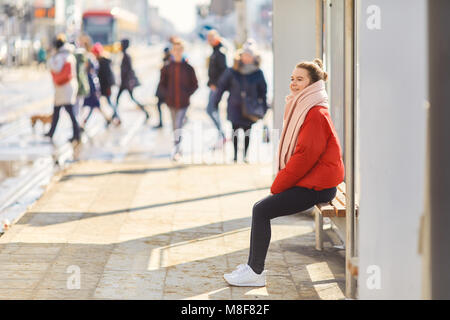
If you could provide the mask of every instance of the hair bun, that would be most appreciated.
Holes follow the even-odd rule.
[[[323,71],[323,63],[321,59],[317,58],[313,61],[316,65],[318,65]]]

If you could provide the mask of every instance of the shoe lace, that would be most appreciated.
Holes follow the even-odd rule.
[[[236,275],[246,272],[248,268],[248,265],[246,264],[241,264],[236,267],[236,269],[231,273],[234,275]]]

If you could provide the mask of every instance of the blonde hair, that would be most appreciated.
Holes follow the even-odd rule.
[[[58,40],[64,42],[68,41],[67,40],[67,38],[65,34],[63,33],[59,33],[58,35],[57,33],[56,40]]]
[[[328,79],[328,74],[323,69],[323,63],[321,59],[318,58],[313,61],[304,61],[297,64],[296,68],[301,68],[307,70],[309,74],[311,81],[311,83],[314,83],[320,80],[327,81]]]
[[[218,37],[220,36],[217,30],[213,29],[212,29],[206,34],[209,36],[214,36],[214,38]]]

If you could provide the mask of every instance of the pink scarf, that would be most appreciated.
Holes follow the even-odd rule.
[[[292,94],[286,97],[286,103],[283,127],[278,150],[278,164],[277,166],[278,170],[284,169],[291,156],[293,155],[297,142],[300,130],[307,115],[311,108],[317,106],[321,106],[329,108],[328,101],[328,96],[325,87],[325,83],[322,79],[313,84],[296,94]]]

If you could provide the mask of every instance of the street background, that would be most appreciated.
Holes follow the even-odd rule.
[[[273,113],[270,109],[266,118],[253,126],[248,165],[240,157],[237,164],[233,163],[233,146],[229,140],[222,148],[213,149],[217,136],[214,126],[206,112],[208,94],[207,81],[207,59],[212,49],[204,42],[205,26],[220,25],[227,48],[228,65],[231,66],[236,44],[251,35],[259,42],[263,70],[268,86],[268,103],[273,101],[273,56],[271,48],[270,13],[267,1],[255,1],[247,10],[259,10],[259,20],[248,21],[248,25],[259,26],[242,33],[235,21],[239,12],[226,6],[228,2],[212,1],[210,5],[198,4],[194,33],[178,32],[175,25],[150,6],[151,35],[145,33],[136,38],[130,51],[136,71],[142,85],[135,90],[135,96],[151,114],[150,122],[145,123],[143,114],[125,93],[118,106],[123,125],[106,127],[101,114],[94,113],[83,136],[81,145],[74,148],[68,141],[72,132],[69,116],[63,110],[53,142],[43,137],[49,126],[38,122],[35,128],[31,127],[30,117],[37,114],[46,115],[52,113],[53,89],[51,76],[44,66],[37,66],[22,45],[22,54],[9,55],[2,62],[0,73],[0,218],[0,299],[343,299],[345,270],[342,244],[327,224],[327,235],[324,252],[315,251],[313,220],[308,212],[277,219],[272,224],[272,240],[267,260],[268,286],[258,289],[229,287],[221,276],[247,260],[253,204],[268,195],[273,176],[273,158],[277,141],[276,130],[272,130]],[[170,115],[167,107],[163,104],[163,128],[158,130],[152,127],[158,123],[155,94],[162,62],[162,54],[168,36],[176,32],[187,41],[186,57],[195,68],[200,87],[192,97],[184,128],[183,157],[178,163],[170,160],[173,143]],[[231,125],[226,119],[226,93],[219,107],[226,135],[231,139]],[[9,41],[18,27],[19,18],[14,16],[7,19]],[[113,59],[116,80],[119,76],[120,54],[114,54]],[[49,40],[45,35],[63,27],[57,25],[40,34],[42,44]],[[264,126],[268,126],[271,137],[268,143],[263,141]]]
[[[87,131],[92,134],[75,153],[75,162],[70,161],[65,168],[50,179],[43,196],[26,210],[26,214],[0,238],[0,251],[2,268],[0,298],[55,299],[184,299],[343,299],[343,256],[333,242],[327,242],[326,252],[317,252],[314,248],[313,219],[307,214],[278,219],[273,224],[272,242],[267,262],[269,273],[267,289],[228,288],[221,275],[240,263],[245,263],[248,253],[252,206],[257,201],[268,195],[272,177],[272,144],[262,143],[262,122],[255,125],[250,151],[250,164],[232,164],[232,144],[228,142],[223,149],[211,150],[216,135],[205,135],[213,126],[205,111],[207,98],[205,58],[208,49],[205,44],[197,43],[189,46],[186,52],[200,79],[200,88],[193,98],[185,128],[188,137],[182,142],[186,152],[178,164],[169,160],[172,143],[172,136],[167,108],[163,116],[165,126],[161,131],[151,128],[157,121],[153,93],[156,88],[162,47],[134,48],[133,56],[142,86],[136,90],[136,97],[147,105],[152,115],[151,123],[144,124],[144,116],[129,99],[124,97],[119,107],[123,120],[123,126],[106,129],[101,115],[95,115]],[[20,155],[29,161],[54,157],[54,150],[71,136],[71,126],[67,115],[63,116],[54,147],[43,139],[40,125],[33,134],[25,112],[14,121],[23,123],[15,133],[2,141],[2,155]],[[70,266],[79,266],[81,274],[80,290],[67,290]],[[270,65],[270,52],[265,52],[266,65]],[[221,106],[221,117],[225,120],[225,102]],[[47,76],[36,71],[39,77],[49,80]],[[231,128],[227,122],[225,127],[229,135]],[[50,105],[41,110],[50,111]]]

